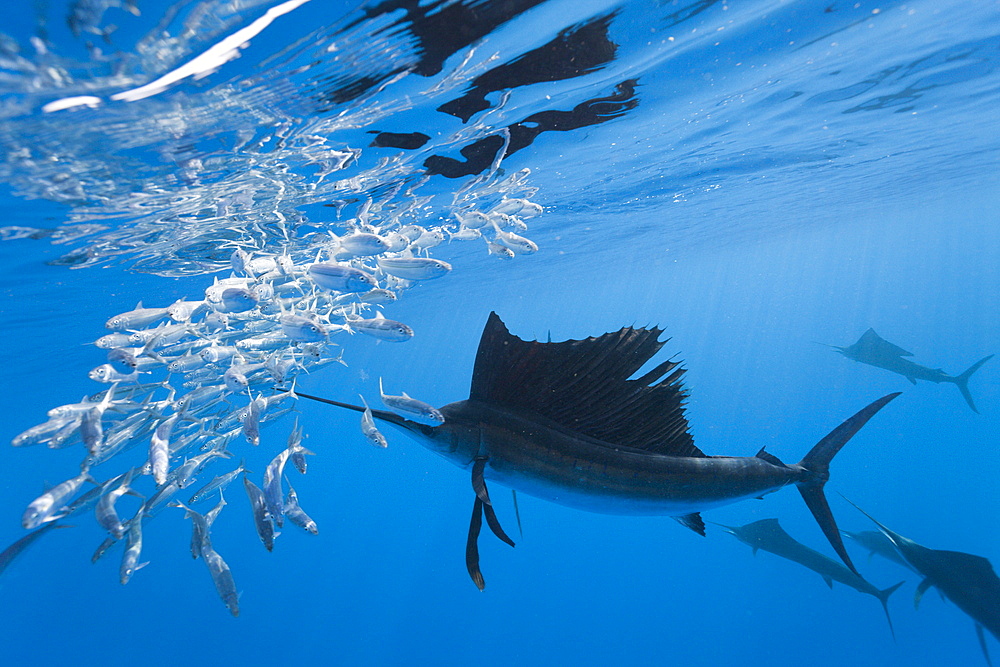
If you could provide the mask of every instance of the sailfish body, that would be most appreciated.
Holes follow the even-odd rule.
[[[665,361],[640,377],[630,379],[663,345],[660,328],[638,329],[629,327],[597,337],[559,342],[525,341],[511,334],[496,314],[491,312],[478,349],[469,399],[446,405],[439,410],[445,421],[437,426],[424,425],[385,411],[371,411],[375,417],[407,430],[428,447],[461,467],[472,469],[473,485],[491,528],[504,539],[490,507],[486,479],[544,499],[593,512],[669,516],[704,535],[700,511],[771,493],[791,484],[796,485],[837,553],[853,571],[823,492],[830,460],[860,427],[897,394],[891,394],[867,406],[824,438],[799,463],[787,465],[762,450],[754,457],[707,456],[693,444],[684,412],[683,370],[676,361]],[[363,407],[317,398],[318,400],[362,412]],[[475,508],[469,541],[479,531]]]
[[[909,567],[925,578],[918,586],[914,601],[916,606],[928,588],[935,587],[973,620],[980,646],[987,663],[991,663],[985,640],[984,629],[1000,640],[1000,579],[987,559],[976,555],[955,551],[932,549],[919,544],[889,529],[855,504],[857,509],[874,522],[879,531],[889,540]]]
[[[980,367],[994,356],[992,354],[978,361],[962,373],[956,376],[949,375],[941,369],[933,369],[916,363],[906,358],[914,355],[882,338],[870,327],[852,346],[833,346],[836,350],[849,359],[891,371],[905,377],[913,384],[920,380],[936,383],[953,383],[958,387],[968,405],[974,412],[978,412],[968,387],[968,380]]]
[[[487,402],[471,400],[450,404],[441,409],[446,421],[427,437],[432,447],[463,468],[470,468],[477,456],[486,457],[485,478],[512,488],[559,504],[598,513],[626,515],[664,515],[678,517],[774,492],[787,485],[807,479],[809,473],[800,466],[785,466],[757,457],[717,457],[664,454],[623,446],[613,446],[522,409],[500,408]]]

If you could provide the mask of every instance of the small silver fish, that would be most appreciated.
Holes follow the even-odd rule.
[[[57,417],[52,417],[47,421],[43,423],[32,427],[24,431],[13,438],[11,444],[15,447],[29,446],[43,443],[49,440],[61,430],[70,424],[79,424],[80,416],[72,415]],[[91,404],[86,404],[88,409]]]
[[[109,364],[117,371],[125,374],[129,374],[135,371],[138,366],[138,361],[128,348],[116,348],[108,351],[107,357]]]
[[[274,525],[263,493],[245,474],[243,480],[246,491],[251,504],[256,532],[267,550],[272,552],[275,538],[277,534],[274,530]]]
[[[380,377],[379,382],[380,396],[383,403],[390,409],[415,415],[442,424],[445,420],[442,414],[434,407],[426,403],[410,397],[404,392],[400,396],[386,395],[383,390],[382,380]]]
[[[236,248],[230,256],[230,265],[234,273],[239,274],[245,274],[251,258],[250,254],[240,248]]]
[[[112,349],[127,346],[131,344],[131,338],[130,334],[118,333],[112,333],[101,337],[94,342],[96,346],[103,349]]]
[[[327,329],[321,323],[317,322],[310,318],[293,314],[286,314],[278,318],[283,332],[290,339],[301,342],[319,342],[326,341],[329,336]]]
[[[175,411],[181,412],[196,409],[207,404],[211,404],[216,400],[222,397],[226,392],[226,388],[221,385],[207,385],[195,389],[189,392],[177,400],[174,406]]]
[[[175,479],[180,489],[186,488],[192,484],[195,480],[196,475],[209,463],[211,459],[220,457],[227,458],[232,456],[226,449],[215,448],[197,456],[192,457],[188,459],[175,470]]]
[[[266,468],[263,479],[263,492],[268,511],[272,519],[279,528],[283,526],[283,510],[281,480],[283,475],[284,467],[291,453],[290,449],[285,449],[273,458]]]
[[[361,294],[357,297],[362,303],[375,304],[377,305],[390,303],[396,301],[397,297],[395,293],[389,290],[379,288]]]
[[[179,323],[189,323],[191,319],[207,309],[207,305],[204,300],[192,301],[186,301],[181,299],[168,306],[167,310],[169,318]]]
[[[396,257],[394,258],[378,258],[377,263],[381,270],[390,275],[408,280],[427,280],[441,277],[452,271],[452,266],[448,263],[437,259],[417,257]]]
[[[238,618],[239,612],[238,600],[239,596],[229,566],[215,550],[209,546],[202,546],[202,557],[209,571],[218,594],[233,616]]]
[[[497,257],[500,259],[512,259],[514,256],[514,252],[509,248],[503,245],[490,241],[487,243],[488,249],[488,253]]]
[[[179,487],[176,480],[168,479],[168,482],[158,487],[156,491],[146,502],[140,511],[146,516],[153,516],[159,512],[166,504],[169,499],[178,491]]]
[[[236,363],[227,370],[223,375],[223,380],[227,388],[231,391],[237,393],[245,391],[249,385],[249,380],[248,375],[258,370],[266,368],[266,364],[261,363],[257,364]]]
[[[407,238],[411,242],[419,238],[425,231],[423,227],[413,224],[402,226],[398,231],[399,234]]]
[[[254,292],[246,288],[240,287],[229,287],[222,291],[219,302],[213,305],[217,311],[229,314],[246,312],[255,308],[258,304],[258,297]]]
[[[226,330],[229,325],[229,319],[227,315],[218,311],[214,311],[206,315],[203,322],[203,327],[207,333],[215,333]]]
[[[317,263],[310,266],[307,272],[312,281],[321,288],[343,292],[365,292],[378,286],[374,277],[366,272],[356,268],[337,264]]]
[[[170,450],[169,441],[174,427],[180,416],[179,412],[175,413],[158,425],[153,433],[148,450],[148,460],[151,473],[157,485],[163,485],[166,481],[169,465]]]
[[[443,233],[437,229],[426,230],[417,238],[412,241],[410,248],[417,250],[427,250],[437,246],[444,242],[445,238]]]
[[[44,493],[29,504],[22,517],[22,527],[30,530],[38,527],[44,523],[60,518],[64,516],[63,509],[66,500],[78,491],[81,486],[88,481],[94,484],[98,484],[86,469],[79,475],[63,482]]]
[[[259,446],[259,433],[261,417],[267,404],[265,400],[260,393],[255,400],[252,397],[242,421],[242,428],[244,436],[251,445],[255,446]]]
[[[366,438],[374,445],[383,448],[387,448],[387,440],[375,425],[372,413],[366,401],[363,396],[359,394],[365,409],[361,418],[361,429]]]
[[[89,453],[93,454],[101,448],[104,438],[102,422],[104,414],[112,402],[117,384],[113,384],[106,392],[103,400],[82,414],[80,426],[80,434]]]
[[[109,319],[105,324],[106,328],[115,331],[123,331],[129,329],[139,329],[144,328],[168,316],[168,308],[144,308],[141,300],[133,310],[119,314]]]
[[[278,266],[276,259],[274,257],[268,256],[266,257],[258,257],[251,259],[247,267],[250,273],[257,276],[260,276],[277,270]]]
[[[110,364],[104,364],[93,369],[88,373],[88,377],[95,381],[103,383],[121,383],[138,382],[139,378],[139,374],[136,370],[129,374],[119,372]]]
[[[479,229],[475,229],[464,227],[458,231],[450,234],[450,240],[457,240],[461,241],[474,240],[482,237],[482,233]]]
[[[212,346],[204,348],[199,352],[199,356],[207,363],[218,363],[230,361],[239,350],[234,346],[225,346],[213,344]]]
[[[293,429],[289,435],[288,440],[287,448],[291,453],[290,457],[293,464],[300,474],[307,474],[307,461],[305,457],[308,455],[314,455],[314,452],[312,452],[301,445],[302,431],[297,418],[296,420]]]
[[[318,527],[315,521],[308,516],[300,507],[297,495],[294,489],[289,483],[289,491],[283,505],[283,512],[289,519],[293,523],[314,535],[318,534]]]
[[[356,257],[362,257],[378,255],[387,251],[389,247],[388,243],[378,235],[364,232],[358,232],[335,239],[336,249],[335,254],[338,259]]]
[[[521,215],[525,217],[534,217],[543,213],[543,208],[539,205],[526,199],[516,198],[505,198],[491,210],[491,213],[510,215]]]
[[[140,569],[148,565],[148,562],[138,564],[138,560],[141,553],[142,545],[142,509],[140,509],[136,516],[131,519],[127,534],[127,539],[126,548],[121,563],[119,572],[120,578],[120,583],[123,585],[127,584],[133,574]]]
[[[486,214],[478,211],[470,211],[463,213],[456,213],[456,216],[463,227],[470,229],[479,229],[489,224],[490,220]]]
[[[220,490],[220,494],[236,477],[245,472],[249,472],[245,466],[245,461],[241,461],[238,468],[222,475],[217,476],[192,495],[188,502],[193,505],[205,499],[216,490]]]
[[[410,340],[414,334],[412,329],[406,324],[384,318],[381,313],[377,313],[377,317],[368,319],[349,319],[347,325],[351,329],[388,342],[404,342]]]
[[[502,230],[494,223],[494,228],[496,232],[496,241],[507,247],[516,254],[532,254],[538,251],[538,246],[531,240],[514,233]]]
[[[115,504],[119,498],[127,493],[137,494],[129,487],[136,470],[134,468],[125,473],[120,484],[114,489],[101,496],[95,505],[95,515],[98,523],[116,539],[121,539],[125,533],[125,529],[115,509]]]
[[[411,239],[397,232],[390,232],[382,238],[386,244],[386,252],[398,252],[404,250],[410,243]]]

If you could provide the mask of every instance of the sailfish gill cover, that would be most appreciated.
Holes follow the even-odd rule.
[[[566,353],[534,366],[493,358],[489,388],[601,441],[663,453],[769,456],[794,462],[859,408],[898,390],[904,394],[853,438],[832,463],[827,492],[840,527],[856,535],[871,528],[834,490],[922,546],[995,560],[1000,548],[991,526],[997,475],[998,366],[983,360],[1000,349],[998,188],[999,16],[996,4],[945,1],[481,0],[330,2],[319,0],[11,0],[0,26],[0,321],[4,336],[4,447],[0,452],[0,580],[5,664],[276,664],[646,664],[872,664],[976,664],[983,659],[973,618],[933,594],[912,609],[920,576],[847,540],[855,565],[892,612],[894,643],[878,603],[762,549],[757,557],[711,522],[735,528],[775,517],[790,537],[830,558],[834,554],[796,494],[785,492],[705,512],[705,538],[660,517],[602,516],[490,487],[491,508],[518,547],[483,539],[478,551],[490,582],[482,594],[467,579],[463,558],[473,492],[467,474],[388,425],[296,398],[296,392],[403,414],[432,428],[435,408],[466,398],[480,334],[492,310],[510,327],[512,346],[547,340]],[[933,379],[913,385],[905,376],[831,352],[870,331],[909,353]],[[595,368],[609,374],[605,392],[551,380]],[[612,368],[592,353],[594,340],[633,351]]]

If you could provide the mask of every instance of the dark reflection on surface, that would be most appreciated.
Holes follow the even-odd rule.
[[[421,147],[431,138],[427,135],[419,132],[406,133],[379,132],[378,130],[369,132],[377,135],[369,146],[376,147],[399,148],[413,150]]]
[[[402,9],[406,14],[390,26],[390,30],[410,32],[416,39],[422,56],[413,71],[423,76],[432,76],[441,72],[444,61],[457,52],[489,34],[496,28],[541,3],[545,0],[525,0],[473,1],[448,4],[447,0],[439,0],[421,5],[418,0],[388,0],[363,9],[369,19]]]
[[[536,113],[508,127],[510,139],[505,153],[506,157],[530,145],[539,134],[548,131],[569,131],[605,122],[618,117],[635,108],[639,101],[635,94],[636,79],[630,79],[617,84],[614,94],[585,101],[568,111],[558,110],[548,110]],[[490,166],[504,142],[500,136],[494,135],[480,140],[461,149],[460,153],[465,158],[464,162],[452,158],[435,155],[428,158],[424,164],[429,174],[438,174],[450,178],[458,178],[479,173]]]
[[[468,122],[478,113],[491,107],[488,95],[521,87],[582,77],[598,70],[615,60],[618,47],[608,36],[617,12],[611,12],[562,29],[544,45],[520,54],[476,77],[460,95],[438,107],[439,111]],[[402,11],[402,15],[378,33],[408,34],[416,46],[419,60],[406,68],[409,72],[431,77],[441,72],[446,59],[486,36],[503,24],[543,2],[539,0],[508,0],[496,2],[477,2],[473,0],[451,4],[441,1],[421,5],[415,0],[387,0],[362,9],[365,17],[347,27],[354,27],[367,20]],[[458,150],[460,158],[433,154],[423,162],[428,173],[453,178],[477,174],[490,167],[501,150],[508,156],[530,145],[541,133],[549,131],[569,131],[615,119],[635,108],[639,101],[635,93],[637,79],[628,79],[617,84],[613,93],[584,101],[569,109],[551,109],[535,112],[508,127],[509,141],[499,134],[474,139]],[[322,94],[323,101],[336,105],[356,99],[402,71],[402,67],[337,83]],[[377,131],[371,146],[409,150],[421,149],[429,140],[428,134],[399,127],[399,131]],[[713,4],[713,0],[694,4],[696,13]]]
[[[467,122],[475,113],[487,109],[491,105],[485,99],[488,93],[539,83],[570,79],[596,70],[614,59],[617,46],[608,37],[608,29],[614,14],[593,19],[583,24],[562,30],[558,36],[543,46],[526,53],[477,77],[467,93],[439,107],[439,111],[458,117]]]

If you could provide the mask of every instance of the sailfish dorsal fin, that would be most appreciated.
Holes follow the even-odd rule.
[[[912,353],[882,338],[875,332],[873,328],[869,328],[862,336],[856,344],[864,350],[882,355],[893,356],[913,356]]]
[[[496,313],[491,313],[481,339],[475,362],[470,399],[534,412],[570,430],[613,446],[622,446],[653,453],[693,457],[705,456],[693,443],[684,412],[685,393],[681,381],[684,371],[678,363],[669,359],[638,378],[629,380],[665,343],[658,340],[662,330],[658,328],[640,329],[629,327],[596,337],[558,342],[525,341],[511,334]]]

